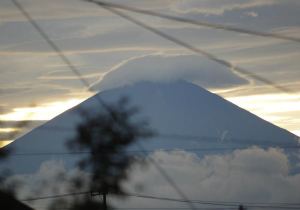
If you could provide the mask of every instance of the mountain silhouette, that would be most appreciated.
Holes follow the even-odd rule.
[[[152,127],[158,135],[149,140],[142,142],[147,150],[166,149],[177,149],[200,148],[204,149],[215,148],[262,146],[289,145],[296,145],[298,137],[286,130],[272,124],[237,106],[219,96],[208,91],[194,84],[181,80],[167,83],[163,83],[141,82],[119,88],[109,90],[98,93],[101,98],[108,103],[112,103],[124,95],[130,99],[130,104],[138,107],[140,111],[137,118],[148,118],[151,129]],[[77,111],[83,108],[93,111],[102,108],[94,96],[71,109],[68,110],[44,124],[16,140],[6,147],[12,148],[14,153],[61,153],[68,152],[64,143],[75,135],[76,126],[81,119]],[[65,160],[67,168],[72,168],[79,155],[52,154],[48,155],[11,156],[5,165],[11,169],[16,173],[31,173],[35,172],[43,161],[53,158],[60,158]],[[220,153],[224,151],[211,151],[195,151],[199,156],[211,153]],[[131,150],[138,150],[138,148],[132,147]]]

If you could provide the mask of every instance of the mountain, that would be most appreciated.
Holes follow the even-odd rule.
[[[165,83],[160,83],[142,82],[120,88],[105,91],[98,93],[103,100],[109,103],[117,100],[122,96],[128,96],[131,104],[140,108],[139,117],[149,117],[150,126],[157,132],[164,134],[172,134],[163,138],[157,136],[143,143],[148,150],[159,149],[167,149],[208,148],[245,147],[255,145],[261,146],[265,145],[292,144],[296,144],[298,137],[291,133],[268,122],[237,106],[219,96],[208,91],[194,84],[182,80],[180,81]],[[82,108],[93,110],[101,108],[94,95],[75,107],[63,113],[39,127],[26,134],[6,147],[13,149],[14,153],[53,153],[67,152],[65,145],[66,140],[70,139],[75,133],[76,124],[81,120],[77,111]],[[61,158],[65,160],[67,167],[73,167],[78,155],[29,155],[27,156],[11,156],[7,165],[16,173],[30,173],[35,172],[43,161],[53,158]],[[199,151],[198,156],[217,151],[207,151],[204,153]],[[197,136],[197,138],[188,138],[187,135],[191,137]],[[177,134],[182,136],[174,136],[173,134]],[[54,127],[58,129],[51,129]]]

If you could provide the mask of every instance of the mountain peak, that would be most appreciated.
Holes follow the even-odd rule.
[[[98,93],[101,98],[108,103],[118,100],[121,96],[128,96],[131,104],[140,108],[140,117],[148,117],[150,125],[157,133],[172,134],[184,136],[193,136],[212,137],[217,139],[207,142],[195,142],[194,140],[186,139],[177,140],[170,137],[169,139],[157,137],[146,143],[147,149],[163,149],[186,148],[193,148],[196,144],[202,148],[219,146],[226,143],[221,141],[225,138],[246,140],[250,139],[272,143],[278,142],[291,144],[296,142],[297,137],[291,133],[272,124],[229,102],[221,97],[206,90],[196,85],[182,80],[167,83],[151,82],[145,81],[119,88],[109,90]],[[75,107],[65,112],[39,127],[18,139],[7,147],[13,148],[15,152],[20,153],[53,152],[66,152],[65,142],[75,134],[76,130],[76,125],[81,119],[76,113],[77,108],[88,108],[92,110],[99,108],[99,102],[93,96]],[[20,173],[36,170],[40,163],[50,157],[42,157],[38,159],[29,156],[21,160],[11,158],[11,166]],[[70,132],[63,132],[56,130],[46,129],[53,126],[60,127],[68,127],[74,130]],[[70,157],[63,158],[71,164],[75,160]],[[21,162],[26,160],[31,162],[30,166]],[[255,144],[249,141],[247,146],[251,146]]]

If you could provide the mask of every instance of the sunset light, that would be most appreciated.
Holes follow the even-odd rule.
[[[253,113],[261,118],[265,120],[273,123],[278,126],[285,128],[289,130],[296,135],[300,136],[300,132],[298,126],[300,114],[300,95],[278,94],[268,94],[266,95],[256,95],[237,97],[229,97],[225,99]]]
[[[0,140],[0,148],[1,148],[11,143],[12,142],[14,141],[12,140]]]
[[[0,128],[0,133],[7,133],[17,131],[20,129],[16,128]]]
[[[274,95],[255,95],[251,96],[235,97],[226,98],[227,100],[240,106],[258,115],[262,115],[268,113],[288,112],[300,110],[300,96],[298,95],[272,94]]]
[[[77,105],[83,101],[83,99],[81,100],[77,99],[73,99],[65,102],[56,102],[42,105],[42,106],[22,108],[16,108],[12,110],[15,111],[4,115],[0,115],[0,120],[7,121],[11,121],[30,120],[49,120],[53,118],[63,112]],[[9,132],[7,129],[2,132]]]
[[[0,2],[0,189],[1,209],[37,210],[41,209],[150,209],[230,209],[234,210],[275,209],[300,209],[300,0],[87,0],[83,1],[59,0],[9,0]]]

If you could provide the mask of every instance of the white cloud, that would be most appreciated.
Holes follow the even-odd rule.
[[[226,11],[230,11],[236,9],[243,9],[257,7],[268,5],[271,5],[280,3],[280,1],[274,0],[249,0],[245,1],[231,0],[222,1],[218,0],[182,0],[178,2],[173,4],[173,8],[172,9],[178,12],[185,13],[203,13],[209,15],[211,14],[216,15],[223,15]]]
[[[86,17],[107,16],[111,16],[111,13],[103,9],[95,4],[82,1],[77,1],[67,0],[63,1],[55,0],[50,1],[44,0],[34,1],[36,0],[27,0],[20,2],[23,6],[34,18],[39,19],[62,19],[71,18]],[[150,9],[158,9],[167,8],[168,6],[173,0],[150,0],[152,1],[144,0],[139,0],[138,2],[134,0],[121,0],[123,1],[116,0],[112,0],[110,2],[124,5]],[[20,21],[25,21],[26,19],[20,15],[20,13],[14,5],[9,2],[1,1],[0,3],[0,7],[4,9],[1,10],[1,22]]]
[[[172,178],[188,196],[190,199],[205,200],[227,201],[248,202],[297,202],[300,191],[300,174],[294,175],[289,175],[290,165],[287,156],[282,150],[271,149],[267,151],[261,150],[235,150],[232,154],[222,155],[210,155],[200,158],[195,154],[182,151],[174,151],[169,153],[162,151],[156,151],[151,157],[155,159],[160,165]],[[131,183],[127,187],[134,191],[134,184],[144,183],[144,190],[143,194],[150,194],[163,197],[179,197],[153,166],[150,166],[146,171],[137,168],[132,172],[133,176]],[[166,203],[159,202],[152,205],[156,206],[161,206]],[[142,205],[151,205],[151,201],[144,201]],[[133,203],[127,205],[133,206]]]
[[[166,82],[182,79],[195,83],[206,88],[228,88],[236,86],[245,85],[249,84],[249,82],[235,74],[229,69],[199,56],[195,55],[179,55],[173,56],[151,55],[132,59],[123,62],[116,66],[103,77],[93,87],[98,90],[103,90],[122,86],[128,84],[130,84],[141,81]]]
[[[249,12],[244,12],[243,14],[247,16],[255,17],[259,16],[257,15],[259,14],[253,11]]]
[[[76,168],[68,171],[65,167],[65,163],[62,159],[58,160],[52,159],[42,163],[38,171],[34,174],[15,175],[10,177],[4,182],[3,187],[9,189],[9,187],[14,186],[17,182],[16,194],[17,198],[21,200],[24,199],[40,197],[52,195],[67,194],[73,190],[71,185],[69,185],[70,181],[75,177],[79,176],[87,180],[87,184],[90,176],[86,173]],[[53,201],[52,199],[46,199],[35,202],[25,202],[28,204],[33,206],[42,206],[46,207],[49,203]],[[87,190],[87,185],[82,188]]]
[[[36,1],[28,0],[26,1],[21,1],[22,5],[31,16],[37,19],[65,18],[84,17],[99,16],[103,15],[103,12],[99,12],[99,8],[95,7],[91,7],[91,5],[81,1],[74,2],[68,1],[44,1],[46,0]],[[19,21],[26,21],[26,19],[21,15],[19,10],[10,2],[1,1],[0,5],[2,9],[1,16],[2,22]],[[104,12],[105,16],[109,13]]]
[[[251,202],[298,202],[300,191],[300,174],[290,175],[290,163],[288,159],[288,155],[279,149],[270,149],[266,151],[262,150],[237,150],[229,154],[220,155],[216,154],[199,157],[194,153],[183,151],[166,152],[161,150],[149,155],[165,170],[187,195],[190,199],[224,201]],[[12,181],[21,181],[24,183],[17,193],[19,198],[25,198],[31,196],[39,197],[49,195],[68,193],[68,186],[66,181],[75,175],[85,176],[88,181],[88,174],[76,169],[67,171],[62,160],[50,160],[43,163],[36,174],[26,175],[16,175],[7,179],[6,184],[12,183]],[[174,190],[159,173],[154,166],[149,163],[147,167],[142,167],[139,165],[132,165],[130,169],[130,180],[123,184],[128,191],[149,195],[174,198],[179,198]],[[109,199],[115,206],[130,207],[179,207],[186,204],[162,201],[155,201],[148,199],[133,198],[126,200],[116,200],[109,195]],[[47,199],[32,204],[32,206],[46,206],[51,200]],[[65,179],[59,183],[57,180],[57,174],[66,173]]]

